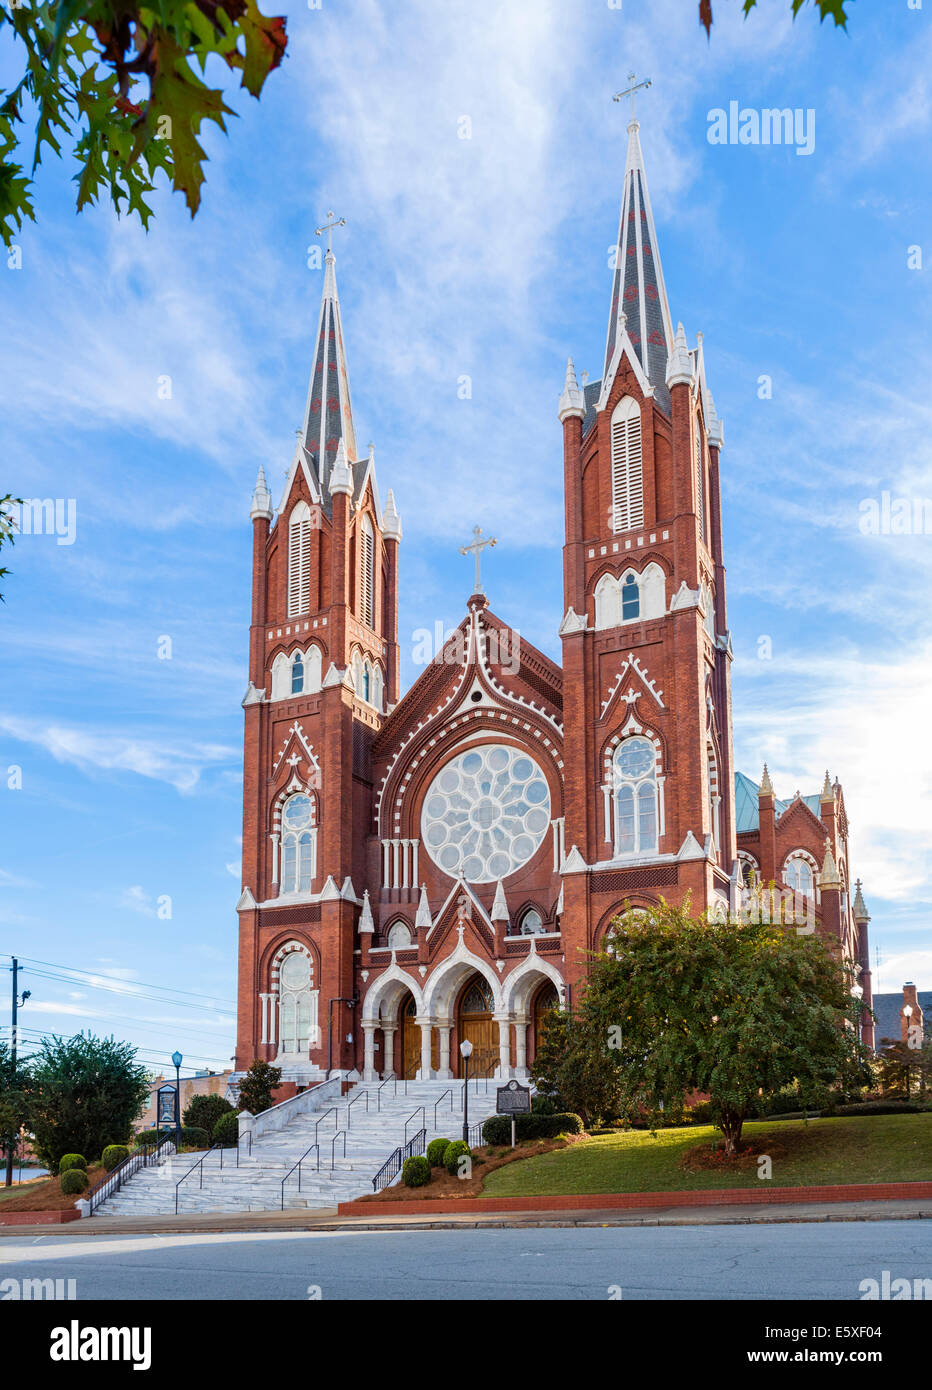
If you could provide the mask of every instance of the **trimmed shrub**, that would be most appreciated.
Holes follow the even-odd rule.
[[[180,1143],[182,1148],[192,1148],[196,1149],[209,1147],[210,1139],[206,1131],[200,1128],[188,1127],[182,1127],[180,1133]],[[140,1148],[148,1148],[156,1146],[164,1140],[169,1139],[176,1141],[176,1131],[172,1128],[159,1130],[152,1129],[141,1132],[136,1138],[136,1146]]]
[[[430,1181],[431,1171],[427,1158],[423,1156],[417,1155],[408,1157],[404,1162],[402,1168],[402,1180],[405,1185],[412,1188],[424,1186]]]
[[[203,1130],[208,1135],[212,1135],[218,1121],[223,1115],[233,1112],[234,1106],[220,1094],[195,1095],[183,1112],[182,1119],[185,1126]]]
[[[58,1170],[61,1175],[68,1171],[78,1169],[86,1171],[87,1167],[87,1161],[82,1155],[70,1153],[62,1156],[59,1161]]]
[[[238,1141],[238,1129],[239,1111],[230,1111],[219,1118],[214,1127],[212,1138],[214,1144],[221,1144],[225,1146],[235,1146]]]
[[[431,1140],[427,1147],[426,1156],[428,1164],[431,1169],[444,1166],[445,1160],[445,1152],[451,1141],[442,1137]]]
[[[80,1195],[89,1185],[89,1178],[87,1172],[81,1167],[71,1167],[63,1172],[61,1176],[61,1190],[64,1195]]]
[[[464,1156],[472,1157],[470,1147],[464,1140],[457,1140],[449,1143],[444,1155],[444,1165],[448,1173],[452,1176],[459,1176],[459,1160]]]
[[[532,1096],[531,1105],[531,1113],[537,1115],[551,1115],[558,1112],[558,1106],[555,1100],[548,1096],[540,1093],[536,1093]]]
[[[523,1114],[515,1116],[515,1127],[516,1143],[528,1140],[552,1138],[565,1133],[582,1133],[584,1128],[581,1118],[577,1115],[566,1112],[549,1114]],[[486,1143],[492,1145],[511,1145],[511,1116],[492,1116],[484,1123],[482,1133]]]
[[[175,1135],[174,1129],[149,1129],[140,1132],[136,1137],[135,1144],[137,1148],[145,1148],[154,1147],[166,1139],[174,1139]]]
[[[116,1144],[109,1145],[104,1149],[101,1160],[103,1166],[106,1172],[110,1172],[114,1169],[129,1156],[129,1148],[125,1145]]]

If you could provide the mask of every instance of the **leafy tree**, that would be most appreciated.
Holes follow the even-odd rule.
[[[8,493],[0,498],[0,548],[5,544],[12,545],[15,539],[14,533],[16,524],[12,511],[13,506],[21,504],[22,500]],[[4,578],[11,571],[6,567],[0,567],[0,579]],[[2,168],[0,168],[0,206],[2,206]],[[0,602],[4,597],[0,592]]]
[[[263,16],[255,0],[165,0],[147,4],[134,0],[8,0],[0,6],[0,34],[9,25],[21,67],[15,86],[0,93],[0,232],[8,246],[26,216],[35,221],[31,183],[45,145],[60,156],[66,143],[80,166],[76,175],[78,211],[105,194],[118,212],[135,212],[146,226],[152,213],[145,200],[160,170],[184,197],[193,217],[199,207],[206,155],[198,140],[203,121],[212,121],[225,132],[224,116],[234,114],[224,101],[224,91],[200,80],[211,58],[240,73],[240,85],[258,99],[268,73],[280,64],[287,44],[284,17]],[[19,137],[25,104],[35,118],[35,143],[23,164]]]
[[[531,1077],[554,1111],[571,1112],[579,1115],[587,1126],[596,1125],[605,1117],[619,1113],[622,1088],[615,1062],[605,1047],[604,1033],[586,1010],[577,1014],[555,1010],[547,1015],[543,1036],[539,1041]]]
[[[45,1039],[33,1060],[33,1090],[29,1116],[36,1152],[53,1173],[61,1157],[68,1152],[84,1153],[91,1160],[98,1158],[107,1144],[128,1142],[134,1122],[148,1097],[147,1070],[136,1061],[135,1049],[128,1043],[83,1033],[68,1039],[54,1037]]]
[[[735,1154],[745,1119],[759,1108],[761,1098],[796,1083],[802,1096],[835,1085],[850,1089],[868,1084],[867,1052],[846,1019],[851,1006],[849,970],[841,965],[836,949],[817,935],[806,936],[771,924],[748,921],[718,922],[690,915],[688,902],[677,908],[664,903],[652,910],[625,913],[616,921],[608,951],[594,959],[582,1005],[591,1038],[615,1061],[621,1086],[622,1114],[647,1113],[655,1122],[661,1113],[679,1112],[688,1092],[708,1093],[713,1120],[724,1136],[726,1154]]]
[[[282,1070],[266,1062],[255,1059],[241,1080],[238,1096],[238,1106],[240,1110],[248,1110],[253,1116],[270,1108],[273,1104],[272,1092],[281,1082]]]
[[[847,15],[844,8],[854,0],[814,0],[820,14],[820,23],[829,17],[833,17],[836,27],[847,28]],[[699,0],[699,15],[700,23],[710,37],[713,20],[712,0]],[[790,0],[794,18],[809,0]],[[756,6],[758,0],[743,0],[743,11],[746,18]]]
[[[881,1040],[881,1049],[876,1062],[883,1094],[901,1095],[908,1099],[917,1088],[921,1095],[932,1078],[932,1051],[927,1044],[920,1049],[911,1047],[901,1039],[885,1039]]]
[[[0,1041],[0,1146],[5,1152],[14,1151],[19,1141],[21,1126],[28,1125],[31,1079],[29,1063],[18,1056],[14,1064],[10,1045]]]
[[[208,1135],[212,1135],[217,1121],[224,1115],[232,1111],[234,1107],[220,1094],[207,1094],[205,1095],[195,1095],[184,1111],[182,1117],[184,1126],[204,1129]]]

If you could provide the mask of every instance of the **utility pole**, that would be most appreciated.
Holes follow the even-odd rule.
[[[18,991],[18,961],[17,957],[12,957],[12,1026],[11,1049],[11,1081],[15,1087],[16,1082],[18,1029],[18,1009],[20,1002]],[[12,1144],[8,1149],[6,1160],[5,1186],[12,1186],[13,1179],[14,1153]],[[24,991],[22,998],[23,1004],[31,996],[31,991]]]

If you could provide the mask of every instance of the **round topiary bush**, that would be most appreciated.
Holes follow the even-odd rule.
[[[431,1140],[427,1147],[426,1156],[428,1164],[431,1169],[444,1166],[445,1158],[445,1152],[451,1141],[446,1138],[441,1137]]]
[[[76,1154],[65,1154],[59,1161],[58,1170],[60,1174],[76,1169],[86,1171],[87,1167],[87,1161],[82,1155]]]
[[[232,1111],[221,1116],[215,1125],[212,1137],[214,1144],[221,1144],[225,1146],[235,1146],[238,1141],[238,1125],[239,1113]]]
[[[108,1145],[103,1151],[101,1161],[105,1171],[109,1173],[114,1169],[129,1156],[129,1150],[126,1145],[118,1144]]]
[[[61,1190],[64,1195],[80,1195],[89,1185],[88,1173],[81,1167],[71,1167],[64,1172],[61,1177]]]
[[[411,1156],[405,1160],[402,1169],[402,1180],[405,1185],[412,1188],[425,1185],[430,1181],[431,1171],[427,1158],[423,1156]]]
[[[458,1140],[450,1143],[445,1151],[444,1160],[444,1165],[448,1173],[452,1176],[460,1176],[460,1160],[465,1156],[472,1157],[470,1147],[464,1140]]]
[[[203,1130],[207,1135],[211,1135],[219,1119],[224,1115],[233,1111],[234,1107],[223,1096],[216,1094],[194,1096],[183,1112],[182,1118],[184,1126]]]

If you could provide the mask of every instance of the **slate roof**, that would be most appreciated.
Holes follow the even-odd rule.
[[[735,772],[735,793],[736,827],[738,834],[759,830],[758,784],[742,773]],[[821,820],[821,806],[819,794],[803,796],[801,799],[817,818]],[[788,809],[796,798],[785,800],[775,799],[775,812],[778,820]]]
[[[357,454],[344,341],[335,271],[335,257],[329,251],[325,258],[325,274],[321,308],[301,439],[311,458],[326,510],[330,510],[329,478],[341,437],[344,443],[347,459],[355,473]]]
[[[879,994],[874,996],[872,1005],[875,1016],[875,1040],[878,1047],[883,1039],[899,1040],[901,1036],[900,1011],[903,1005],[903,996],[901,992]],[[924,1033],[927,1039],[932,1033],[932,991],[917,991],[917,997],[924,1014]]]

